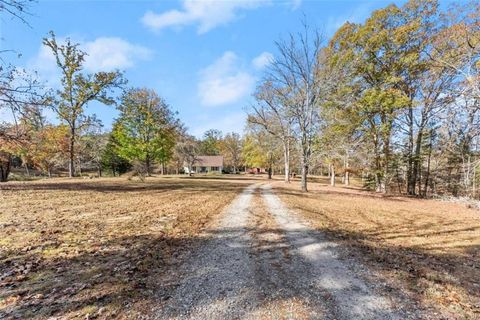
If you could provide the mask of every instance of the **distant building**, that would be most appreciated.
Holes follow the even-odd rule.
[[[222,173],[224,165],[224,160],[223,156],[198,156],[198,160],[193,164],[191,173],[204,173],[213,172]],[[185,173],[190,174],[189,170],[188,165],[184,164],[184,169]]]

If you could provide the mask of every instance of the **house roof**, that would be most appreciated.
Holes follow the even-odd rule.
[[[223,167],[223,160],[224,160],[223,156],[197,156],[198,160],[194,163],[199,166],[212,167]]]

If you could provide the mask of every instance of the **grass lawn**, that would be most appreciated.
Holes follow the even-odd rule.
[[[58,179],[0,184],[0,318],[44,319],[51,317],[82,319],[89,318],[137,318],[150,313],[162,302],[167,303],[175,283],[175,270],[189,251],[207,240],[202,232],[246,185],[261,181],[266,182],[265,177],[226,176],[166,177],[149,178],[145,182],[129,181],[123,178],[83,179]],[[385,279],[394,290],[400,290],[416,298],[423,304],[439,310],[446,318],[480,319],[480,212],[460,204],[400,197],[387,197],[362,190],[358,187],[328,186],[325,179],[317,179],[310,187],[311,193],[301,194],[298,181],[287,185],[278,180],[273,181],[275,191],[293,209],[330,237],[352,249],[347,251],[370,267],[370,271]]]
[[[393,288],[404,291],[417,298],[423,303],[438,309],[449,318],[468,319],[480,319],[480,211],[468,208],[463,205],[432,200],[425,200],[401,197],[386,197],[362,190],[356,187],[328,187],[326,179],[309,184],[311,192],[307,194],[301,194],[298,182],[289,185],[279,182],[274,183],[276,191],[284,202],[318,228],[334,239],[352,248],[349,252],[365,262],[376,273],[387,279]]]
[[[164,298],[161,292],[168,292],[168,280],[162,281],[165,270],[174,268],[182,260],[182,251],[195,246],[203,241],[199,234],[221,211],[249,181],[245,179],[171,178],[148,178],[145,183],[132,181],[121,178],[109,178],[86,180],[53,179],[30,182],[9,182],[0,186],[0,318],[20,318],[24,319],[56,317],[67,318],[135,318],[147,313]]]

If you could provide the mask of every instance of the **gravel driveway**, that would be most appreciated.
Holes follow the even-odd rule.
[[[390,319],[418,319],[422,317],[407,300],[387,290],[379,280],[362,277],[368,269],[354,261],[339,257],[340,247],[336,244],[326,240],[322,234],[316,231],[286,207],[272,191],[269,185],[254,184],[245,189],[225,210],[215,228],[205,233],[206,242],[195,251],[176,273],[178,277],[174,292],[154,318],[164,319]]]

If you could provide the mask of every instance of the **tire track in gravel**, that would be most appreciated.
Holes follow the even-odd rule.
[[[291,254],[290,245],[283,232],[266,208],[259,192],[253,200],[253,210],[250,220],[250,230],[252,241],[252,249],[255,265],[255,281],[258,292],[258,298],[261,303],[251,316],[252,319],[327,319],[325,302],[329,299],[317,291],[313,291],[308,281],[303,281],[301,274],[305,272],[306,265],[299,260],[296,256]]]
[[[299,275],[303,278],[299,281],[310,283],[309,287],[314,288],[319,294],[327,292],[331,295],[331,299],[328,303],[327,319],[417,319],[422,318],[413,310],[409,310],[407,303],[398,301],[392,297],[392,293],[384,294],[378,293],[374,285],[367,282],[356,276],[359,265],[354,262],[338,258],[338,253],[340,249],[337,244],[329,241],[319,232],[310,227],[289,210],[283,203],[272,191],[270,185],[261,186],[263,200],[279,227],[283,232],[290,245],[289,249],[291,254],[304,262]]]
[[[248,218],[250,214],[252,195],[258,185],[251,185],[244,190],[224,211],[217,227],[207,232],[206,237],[210,239],[194,253],[180,268],[177,272],[182,276],[176,289],[164,308],[158,311],[155,317],[157,319],[237,319],[244,318],[255,309],[257,302],[256,297],[255,274],[250,254],[251,239],[247,229]]]
[[[157,312],[156,318],[169,319],[326,319],[325,313],[327,309],[324,302],[329,299],[315,290],[308,281],[299,276],[306,272],[307,265],[291,254],[290,245],[263,203],[260,192],[256,192],[257,184],[249,187],[226,208],[217,227],[207,233],[211,239],[197,249],[176,273],[182,277],[178,279],[174,292],[163,308]]]

